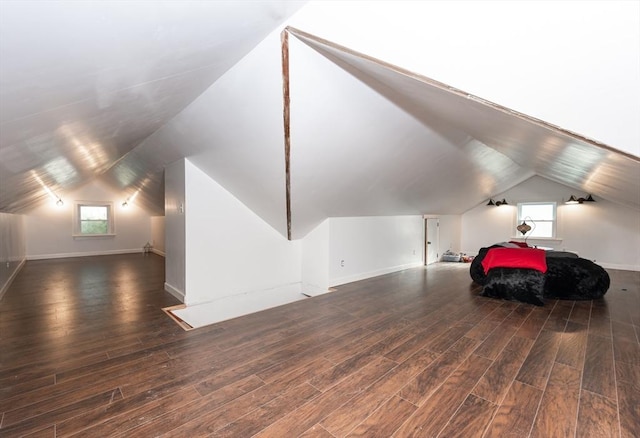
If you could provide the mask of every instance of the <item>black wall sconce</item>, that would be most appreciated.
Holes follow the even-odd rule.
[[[569,199],[564,203],[569,204],[581,204],[585,202],[595,202],[595,200],[590,194],[585,198],[583,197],[577,198],[573,195],[571,195]]]
[[[504,198],[501,200],[495,201],[492,199],[490,199],[488,203],[485,205],[490,206],[495,206],[508,205],[508,203]]]

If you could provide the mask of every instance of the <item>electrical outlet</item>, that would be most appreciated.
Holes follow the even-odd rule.
[[[414,248],[413,253],[413,255],[416,255],[416,251]]]
[[[6,262],[6,268],[10,268],[10,262]]]
[[[344,267],[344,262],[346,261],[342,260],[341,259],[340,266],[343,267]]]

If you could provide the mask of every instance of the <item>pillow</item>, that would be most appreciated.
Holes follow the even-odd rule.
[[[509,248],[519,248],[520,246],[515,244],[512,242],[501,242],[496,244],[493,246],[497,246]]]
[[[490,269],[498,267],[511,268],[526,268],[533,269],[545,273],[547,269],[546,258],[546,254],[544,250],[529,248],[490,248],[481,263],[486,274]]]
[[[579,257],[577,253],[565,251],[558,251],[552,250],[554,251],[546,251],[546,255],[547,259],[552,258],[560,257],[571,258],[577,258]]]

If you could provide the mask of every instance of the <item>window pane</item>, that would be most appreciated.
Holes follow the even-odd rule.
[[[535,228],[527,235],[530,237],[553,237],[553,222],[535,222]],[[532,225],[534,224],[529,224]]]
[[[520,219],[526,218],[528,216],[534,220],[553,220],[553,204],[526,204],[521,206],[521,215]]]
[[[80,217],[81,221],[88,220],[108,220],[108,207],[104,206],[80,206]]]
[[[108,234],[108,221],[99,221],[89,220],[87,221],[81,221],[81,234]]]

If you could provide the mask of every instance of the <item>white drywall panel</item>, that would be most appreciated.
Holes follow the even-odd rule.
[[[19,215],[4,213],[0,213],[0,299],[1,299],[22,266],[25,260],[26,254],[25,220],[24,215]]]
[[[186,282],[187,286],[186,303],[190,305],[212,301],[225,297],[281,288],[288,289],[293,285],[300,288],[301,276],[301,246],[299,241],[289,241],[275,230],[216,182],[186,159],[185,185],[186,191],[185,217],[186,221]]]
[[[186,280],[185,257],[186,253],[185,220],[185,160],[181,159],[167,166],[164,173],[165,177],[165,289],[184,303],[186,291]]]
[[[329,218],[329,285],[334,286],[421,265],[423,261],[424,231],[424,224],[422,216],[382,216],[378,217],[357,217]]]
[[[313,296],[327,292],[329,288],[329,259],[330,255],[329,246],[329,218],[320,224],[310,232],[301,240],[302,290],[304,294]]]
[[[191,104],[161,128],[142,142],[136,149],[145,159],[146,166],[152,168],[168,158],[178,159],[181,155],[185,156],[243,203],[249,207],[283,235],[288,235],[285,210],[285,168],[282,108],[282,78],[279,31],[274,31],[251,52],[231,68]]]
[[[165,255],[165,216],[151,216],[151,244],[153,248],[153,252],[157,253],[159,255]]]

